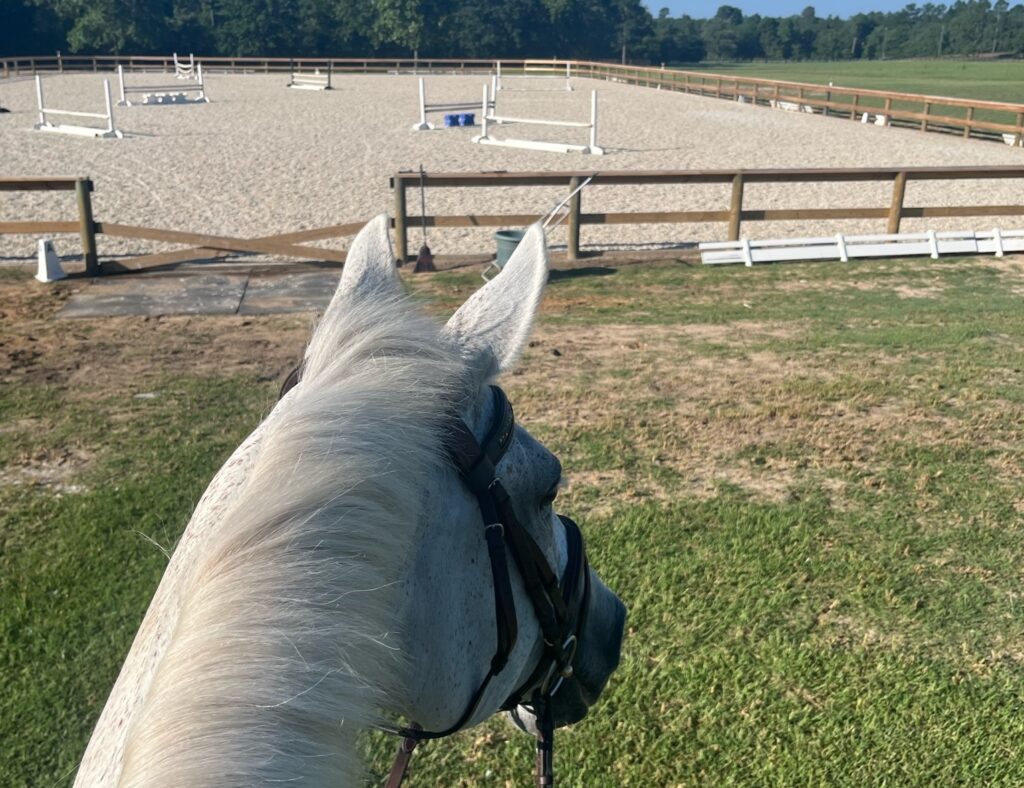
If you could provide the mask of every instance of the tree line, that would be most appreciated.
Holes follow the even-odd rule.
[[[631,63],[694,63],[699,61],[884,59],[947,56],[1021,55],[1024,51],[1024,4],[1011,5],[1005,0],[959,0],[951,5],[910,4],[900,11],[863,13],[845,19],[819,16],[811,5],[797,15],[778,17],[745,14],[738,8],[723,4],[712,18],[672,17],[667,8],[654,15],[638,0],[393,0],[1,0],[5,24],[0,25],[0,55],[43,54],[57,50],[86,54],[162,54],[172,51],[231,56],[275,56],[394,57],[418,53],[423,57],[549,57],[608,60],[624,58]]]

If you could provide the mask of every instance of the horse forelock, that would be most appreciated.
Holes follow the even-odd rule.
[[[441,430],[446,408],[466,382],[466,362],[433,320],[421,315],[406,297],[364,299],[340,293],[310,340],[301,381],[276,408],[252,451],[244,474],[182,572],[178,618],[144,700],[132,720],[124,755],[123,785],[252,785],[285,780],[344,785],[360,773],[352,733],[375,721],[381,699],[397,691],[404,658],[397,648],[394,589],[410,557],[423,485],[443,460]]]

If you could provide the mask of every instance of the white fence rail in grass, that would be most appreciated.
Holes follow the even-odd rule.
[[[565,91],[572,91],[571,78],[571,66],[569,62],[565,62],[563,75],[561,66],[556,63],[546,61],[528,60],[524,61],[520,73],[508,74],[502,72],[502,64],[500,60],[496,62],[496,91],[532,91],[536,92]],[[538,85],[537,80],[554,80],[565,81],[563,86],[548,86],[543,82]]]
[[[484,85],[482,108],[482,133],[471,140],[483,144],[563,153],[576,152],[586,154],[603,155],[605,150],[597,145],[597,90],[591,92],[591,114],[589,122],[513,117],[494,114],[487,109],[487,87]],[[585,129],[589,130],[589,144],[578,144],[518,139],[500,139],[490,136],[490,124],[515,125],[537,125]]]
[[[41,76],[35,75],[39,121],[35,126],[36,130],[99,138],[123,138],[123,133],[115,127],[109,80],[104,80],[105,113],[86,112],[62,110],[54,108],[46,107]],[[53,115],[103,120],[103,127],[54,123],[48,118]]]
[[[202,65],[198,64],[196,68],[196,82],[181,82],[170,85],[126,85],[124,70],[122,64],[117,67],[120,92],[120,99],[117,106],[135,106],[129,95],[139,94],[142,98],[134,102],[135,104],[148,105],[208,103],[210,99],[206,96]],[[197,95],[191,97],[192,92]]]
[[[427,121],[427,114],[446,113],[458,113],[471,111],[475,112],[480,106],[475,100],[469,101],[456,101],[431,104],[426,101],[425,83],[424,78],[419,77],[419,122],[413,125],[412,130],[431,130],[436,127]],[[490,93],[490,98],[486,95],[487,87],[485,84],[484,112],[493,112],[497,109],[495,104],[497,77],[492,74]]]
[[[699,247],[703,264],[744,264],[749,267],[759,263],[817,260],[838,260],[844,262],[857,258],[892,257],[927,255],[935,259],[944,254],[992,254],[1001,258],[1005,253],[1024,251],[1024,230],[994,230],[977,232],[962,231],[848,236],[841,235],[819,238],[800,238],[776,240],[748,240],[701,243]]]

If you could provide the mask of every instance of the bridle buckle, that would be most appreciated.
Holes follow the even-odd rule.
[[[574,675],[573,663],[578,646],[578,640],[576,635],[572,634],[563,642],[561,659],[554,659],[540,687],[540,695],[545,696],[552,696],[558,691],[563,680],[570,678]],[[552,682],[557,678],[553,685]]]

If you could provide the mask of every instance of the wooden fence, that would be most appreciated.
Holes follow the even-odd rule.
[[[228,253],[259,254],[298,258],[307,260],[343,263],[347,253],[341,250],[303,246],[302,242],[354,235],[366,222],[357,222],[254,238],[240,238],[97,221],[93,219],[91,200],[93,184],[90,178],[0,178],[0,191],[74,190],[77,196],[78,217],[77,221],[16,221],[0,222],[0,234],[21,234],[44,235],[56,233],[81,233],[86,276],[147,269],[192,260],[223,256]],[[99,235],[187,245],[187,249],[143,255],[117,260],[99,260],[96,239]]]
[[[1024,205],[907,206],[904,201],[907,181],[978,181],[979,196],[983,196],[983,182],[992,179],[1024,179],[1024,166],[725,170],[508,172],[457,173],[426,173],[423,177],[424,188],[455,188],[564,186],[570,195],[589,177],[591,185],[639,185],[731,184],[729,206],[716,210],[583,213],[582,198],[586,192],[578,192],[568,201],[568,259],[577,259],[580,253],[580,227],[590,224],[726,223],[728,240],[738,240],[743,221],[811,221],[857,219],[885,219],[887,233],[898,233],[903,218],[998,216],[1024,216]],[[778,183],[862,183],[866,182],[892,182],[891,196],[886,206],[835,208],[808,207],[760,209],[744,208],[744,187],[749,184]],[[408,226],[423,222],[429,227],[496,227],[525,226],[540,218],[535,215],[505,214],[481,214],[408,216],[406,190],[420,187],[419,172],[401,172],[392,177],[396,255],[400,261],[408,260]]]
[[[750,104],[801,111],[854,120],[864,113],[885,116],[883,124],[926,131],[957,134],[965,138],[993,139],[1019,145],[1024,137],[1024,104],[794,82],[660,68],[637,68],[589,62],[574,64],[574,71],[577,75],[734,101],[742,99]]]
[[[897,233],[904,218],[1024,216],[1024,204],[982,204],[950,206],[906,206],[905,191],[909,181],[976,181],[980,197],[984,194],[984,182],[996,179],[1024,179],[1023,166],[725,170],[427,173],[422,177],[425,188],[467,189],[563,186],[572,197],[567,203],[568,259],[579,258],[582,225],[724,223],[729,241],[739,239],[743,222],[866,219],[885,220],[887,233]],[[346,252],[334,249],[304,246],[304,242],[352,235],[362,227],[363,221],[254,238],[244,238],[94,221],[91,206],[92,181],[87,178],[0,178],[0,191],[55,190],[76,192],[78,216],[76,221],[0,221],[0,234],[24,234],[79,233],[87,275],[149,268],[232,253],[259,254],[343,263]],[[592,185],[647,185],[730,184],[729,204],[713,211],[650,211],[610,213],[582,212],[585,191],[576,190],[587,178]],[[784,183],[861,183],[890,182],[892,186],[888,204],[876,207],[794,207],[765,209],[744,207],[744,189],[747,184]],[[410,216],[407,211],[407,189],[420,186],[420,172],[401,172],[392,177],[396,256],[401,263],[409,259],[408,227],[423,222],[430,228],[526,226],[540,217],[530,214],[474,214]],[[183,244],[189,248],[101,262],[97,252],[96,235]]]
[[[970,99],[744,77],[685,70],[630,66],[592,61],[517,59],[501,59],[502,68],[507,74],[548,64],[555,70],[564,70],[567,64],[574,75],[734,101],[743,100],[755,105],[781,107],[852,120],[865,113],[884,115],[886,124],[926,131],[952,133],[968,138],[1005,140],[1018,145],[1024,138],[1024,104]],[[335,73],[427,73],[472,74],[493,71],[498,61],[494,59],[407,58],[285,58],[205,57],[199,58],[206,72],[285,74],[293,70],[330,69]],[[54,55],[50,56],[0,58],[0,74],[4,77],[20,74],[113,71],[119,64],[130,70],[173,72],[173,56]]]
[[[30,234],[45,233],[80,233],[82,246],[82,255],[87,275],[94,276],[100,272],[96,240],[96,226],[92,216],[91,195],[94,187],[91,179],[79,177],[60,177],[38,178],[15,177],[0,179],[0,191],[75,191],[78,213],[78,221],[56,222],[24,221],[20,222],[0,222],[0,235],[5,234],[26,233]]]

